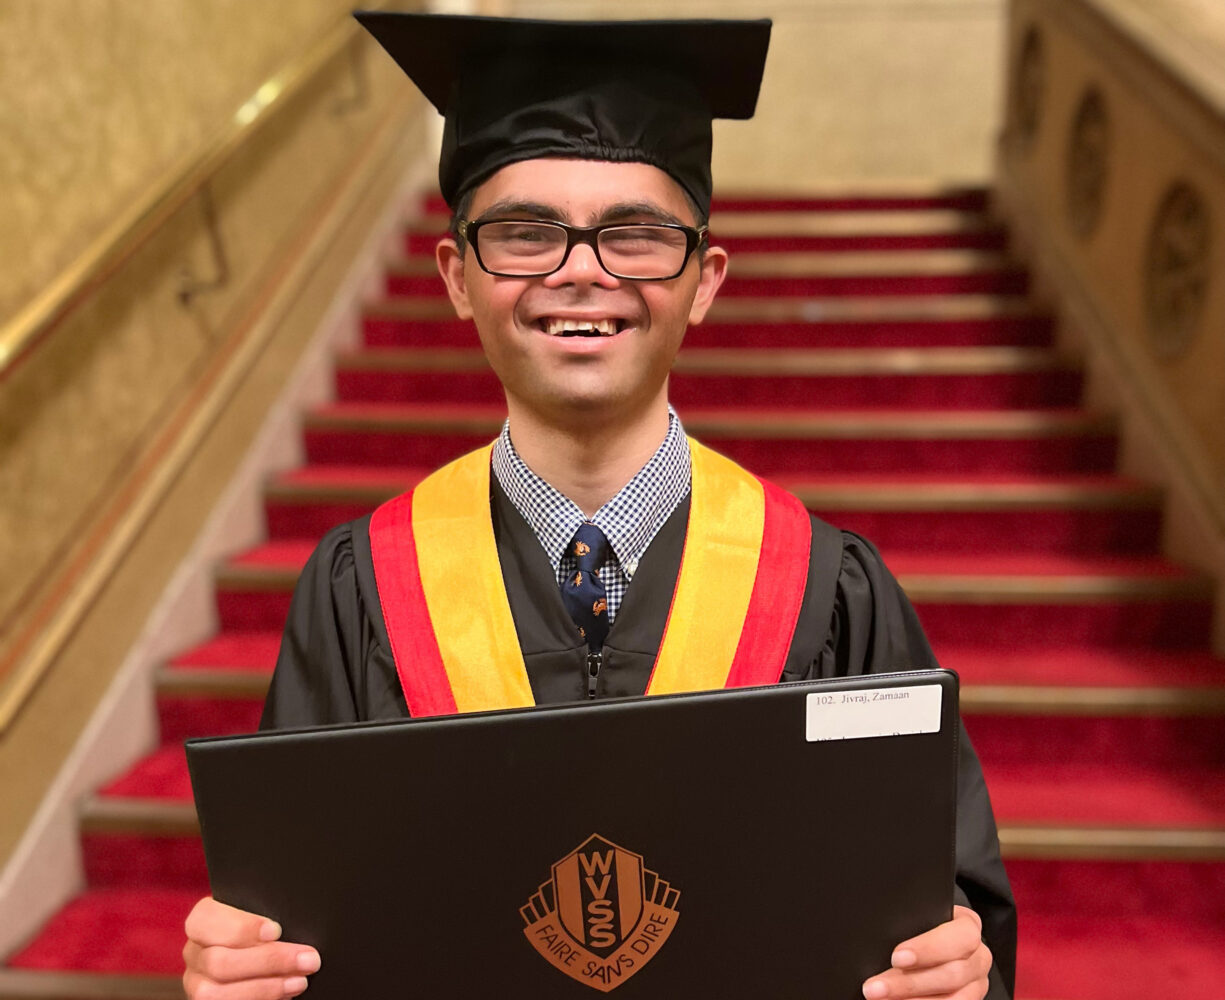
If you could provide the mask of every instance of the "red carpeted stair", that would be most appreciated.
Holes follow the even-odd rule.
[[[733,255],[733,278],[707,324],[691,331],[673,377],[672,396],[690,432],[792,489],[818,514],[876,540],[915,603],[943,663],[963,677],[963,711],[986,771],[1022,916],[1018,997],[1030,1000],[1154,1000],[1221,994],[1225,962],[1225,663],[1208,653],[1211,583],[1159,555],[1160,497],[1149,485],[1117,475],[1114,419],[1080,409],[1081,372],[1052,348],[1052,320],[1026,301],[1027,276],[1007,254],[1006,234],[990,218],[985,193],[967,190],[940,197],[719,199],[711,228]],[[0,996],[175,996],[183,917],[207,885],[181,749],[184,737],[254,729],[295,575],[321,533],[411,486],[431,468],[491,438],[502,420],[499,395],[470,326],[452,319],[428,257],[443,222],[436,199],[424,224],[405,235],[402,258],[389,263],[385,298],[366,310],[364,348],[337,358],[336,401],[303,416],[308,465],[276,477],[266,490],[268,541],[229,560],[216,574],[221,633],[166,665],[158,677],[163,746],[84,804],[81,834],[89,886],[0,971]]]

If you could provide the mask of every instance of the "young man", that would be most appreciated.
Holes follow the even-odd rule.
[[[870,544],[797,513],[797,502],[686,439],[667,399],[668,374],[688,324],[702,321],[726,273],[727,253],[706,245],[711,116],[750,117],[768,42],[768,22],[545,23],[417,15],[360,15],[446,117],[440,180],[458,231],[437,246],[438,266],[458,315],[472,319],[506,395],[509,421],[494,445],[454,464],[369,518],[335,529],[323,540],[300,579],[263,720],[268,729],[660,691],[665,662],[714,662],[717,687],[740,668],[734,659],[746,610],[698,629],[670,620],[702,584],[747,595],[755,577],[774,582],[783,595],[771,652],[749,665],[773,681],[934,666],[936,662],[908,602]],[[896,947],[892,966],[864,984],[865,997],[1005,998],[1011,991],[1016,918],[978,762],[963,739],[958,808],[956,905],[953,920]],[[275,922],[204,899],[188,918],[184,984],[190,998],[240,1000],[298,995],[321,962],[315,950],[280,940]],[[751,560],[728,561],[712,541],[716,530],[757,538]],[[763,520],[799,527],[792,543],[765,551]],[[454,539],[439,526],[476,511]],[[703,656],[677,655],[686,640]],[[678,674],[675,686],[702,686]]]

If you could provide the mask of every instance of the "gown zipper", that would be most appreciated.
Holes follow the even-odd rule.
[[[588,651],[586,660],[587,672],[587,686],[589,699],[595,699],[599,674],[602,663],[602,650]]]

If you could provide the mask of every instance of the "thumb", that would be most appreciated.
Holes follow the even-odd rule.
[[[251,947],[263,943],[277,940],[281,933],[281,926],[267,917],[235,908],[206,896],[197,902],[185,921],[185,930],[188,938],[203,947],[219,946],[233,948]]]

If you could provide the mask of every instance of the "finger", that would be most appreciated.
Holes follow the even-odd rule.
[[[865,982],[863,992],[866,1000],[902,1000],[906,998],[950,997],[968,989],[972,995],[977,989],[979,997],[985,994],[992,962],[991,952],[982,944],[968,959],[956,960],[931,968],[918,968],[910,970],[891,969]]]
[[[863,990],[866,1000],[908,1000],[914,998],[944,997],[954,993],[981,979],[985,982],[985,978],[978,973],[976,964],[967,961],[957,961],[933,968],[909,972],[890,970],[868,981]]]
[[[906,969],[931,967],[970,956],[981,943],[981,921],[977,914],[965,907],[956,906],[953,919],[922,934],[901,943],[895,948],[891,959],[893,967]]]
[[[279,939],[281,932],[280,925],[266,917],[234,908],[206,896],[197,902],[185,922],[185,930],[188,938],[203,946],[247,947]]]
[[[949,996],[947,1000],[985,1000],[990,987],[989,981],[985,979],[969,985]]]
[[[293,977],[318,971],[320,964],[319,954],[311,947],[284,942],[273,942],[248,948],[231,948],[216,946],[197,949],[188,960],[188,967],[203,974],[207,978],[216,982],[223,983],[270,977]]]
[[[273,978],[250,980],[238,983],[218,984],[190,970],[183,977],[184,990],[189,1000],[280,1000],[297,996],[306,990],[308,984],[304,977]]]

